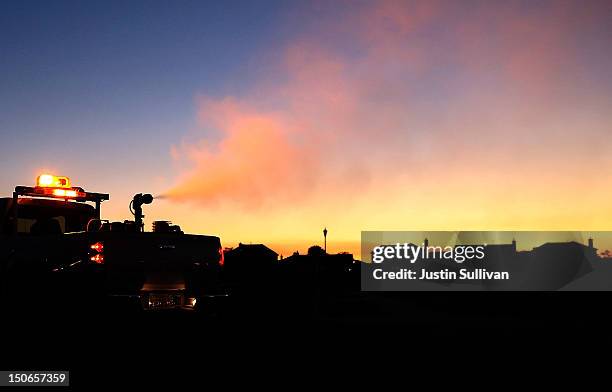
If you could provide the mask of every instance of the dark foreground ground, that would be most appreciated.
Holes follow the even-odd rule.
[[[2,314],[2,344],[0,369],[71,370],[71,385],[79,387],[155,384],[175,385],[189,382],[204,386],[217,379],[227,385],[256,379],[279,382],[278,374],[297,375],[305,382],[328,376],[355,381],[364,374],[384,373],[396,369],[407,371],[410,363],[429,357],[436,366],[469,355],[483,363],[491,358],[518,354],[522,358],[543,355],[565,355],[576,350],[607,352],[612,341],[608,326],[612,295],[606,293],[358,293],[322,297],[276,298],[270,294],[245,296],[231,299],[214,314],[172,311],[138,312],[113,309],[66,309],[33,305],[31,309],[19,309]]]

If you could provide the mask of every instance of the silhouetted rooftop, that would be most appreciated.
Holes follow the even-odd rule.
[[[226,252],[226,255],[234,253],[235,254],[239,254],[244,252],[255,253],[255,252],[260,253],[266,253],[270,255],[274,255],[274,257],[278,257],[278,253],[277,253],[263,244],[247,244],[239,243],[238,247],[237,247]]]
[[[534,250],[539,248],[548,247],[552,247],[571,246],[578,246],[583,248],[597,250],[597,248],[591,248],[587,245],[580,243],[576,241],[571,241],[567,242],[548,242],[534,248]]]

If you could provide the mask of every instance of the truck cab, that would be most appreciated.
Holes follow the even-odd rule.
[[[223,256],[220,239],[214,236],[185,234],[176,226],[167,221],[154,222],[152,232],[144,232],[142,206],[153,201],[152,195],[136,194],[130,205],[135,220],[112,222],[100,219],[101,202],[110,199],[108,194],[87,192],[78,187],[72,187],[68,178],[49,175],[40,175],[34,187],[17,186],[12,197],[0,198],[0,270],[3,300],[7,303],[20,302],[35,303],[54,300],[56,306],[61,306],[63,301],[77,302],[85,306],[99,305],[101,300],[128,303],[146,310],[171,308],[196,309],[208,300],[225,294],[219,277],[223,264]]]

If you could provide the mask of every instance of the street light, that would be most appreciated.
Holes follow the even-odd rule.
[[[325,227],[323,231],[324,237],[324,249],[325,253],[327,253],[326,248],[326,238],[328,230]]]

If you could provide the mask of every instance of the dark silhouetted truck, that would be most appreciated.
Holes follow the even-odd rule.
[[[137,194],[129,205],[135,219],[116,223],[100,219],[100,204],[109,198],[108,194],[85,192],[82,188],[72,187],[68,178],[41,174],[35,187],[17,186],[12,197],[0,198],[0,277],[3,304],[11,306],[61,306],[65,304],[76,304],[89,306],[112,303],[133,306],[144,309],[199,309],[225,293],[219,277],[223,263],[223,252],[219,238],[214,236],[184,234],[180,228],[167,221],[154,222],[152,232],[144,232],[142,206],[154,201],[150,194]]]

